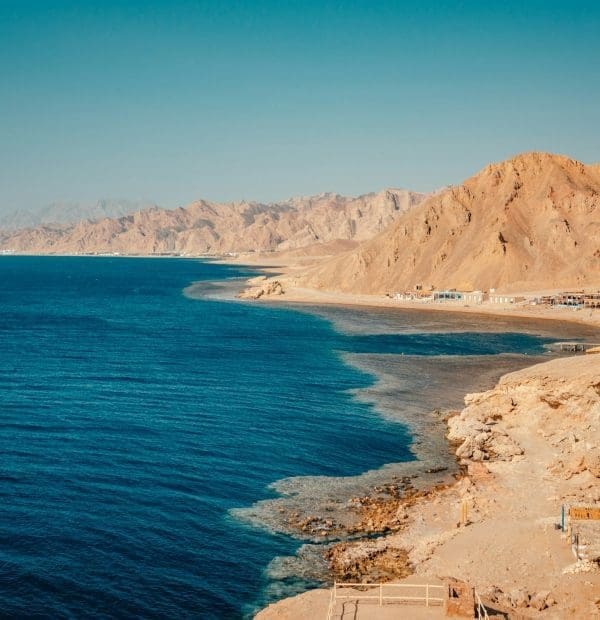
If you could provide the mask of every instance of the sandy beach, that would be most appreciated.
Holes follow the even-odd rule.
[[[298,283],[298,275],[325,258],[321,256],[299,256],[287,253],[274,253],[272,254],[241,254],[236,256],[218,258],[218,262],[253,267],[265,275],[248,280],[246,289],[240,296],[251,299],[268,298],[270,303],[287,302],[299,304],[354,306],[380,308],[392,308],[432,312],[459,313],[490,316],[524,318],[575,323],[600,327],[600,309],[592,310],[525,304],[502,304],[485,302],[481,304],[465,304],[461,302],[452,302],[438,303],[418,301],[407,301],[395,299],[385,294],[358,294],[326,289],[308,288]],[[521,294],[533,297],[560,292],[558,288],[530,291],[522,291]]]
[[[420,311],[466,313],[464,314],[487,315],[545,320],[563,321],[591,325],[600,327],[600,311],[576,310],[564,308],[554,308],[542,306],[523,306],[507,304],[494,304],[488,303],[472,306],[446,303],[442,304],[404,301],[397,300],[381,295],[361,295],[290,287],[285,289],[285,294],[279,297],[272,296],[271,299],[284,299],[289,302],[299,303],[345,305],[351,305],[367,307],[400,308]]]

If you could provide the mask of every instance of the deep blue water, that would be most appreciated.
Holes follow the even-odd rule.
[[[353,400],[350,390],[367,386],[372,379],[343,363],[339,352],[446,354],[492,354],[511,351],[540,353],[543,339],[522,334],[464,333],[355,336],[339,334],[325,319],[295,310],[223,301],[188,299],[181,291],[192,282],[240,276],[244,271],[199,261],[164,259],[1,257],[0,268],[0,616],[4,617],[52,617],[237,618],[257,600],[264,585],[263,570],[274,556],[294,553],[298,541],[247,526],[229,516],[229,510],[271,496],[267,485],[283,477],[301,475],[354,475],[383,464],[412,459],[406,429],[377,415],[368,404]]]

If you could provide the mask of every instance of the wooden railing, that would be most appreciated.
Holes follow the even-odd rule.
[[[386,601],[409,604],[423,604],[427,607],[432,606],[442,605],[444,601],[444,594],[446,587],[442,585],[398,583],[334,583],[331,593],[327,616],[327,620],[332,620],[337,602],[345,600],[361,600],[377,602],[380,607]],[[387,594],[394,591],[398,594]]]

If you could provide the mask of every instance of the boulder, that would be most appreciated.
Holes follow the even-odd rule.
[[[493,433],[487,443],[486,446],[487,451],[498,460],[512,460],[513,456],[523,455],[523,449],[509,436],[503,433]]]
[[[529,606],[539,611],[541,611],[545,609],[549,606],[548,601],[550,597],[550,591],[544,590],[546,591],[541,591],[532,595],[530,599]]]
[[[525,590],[521,589],[514,589],[508,593],[508,599],[512,607],[519,608],[523,608],[528,606],[529,602],[529,595]]]

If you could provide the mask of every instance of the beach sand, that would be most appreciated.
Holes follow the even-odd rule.
[[[234,257],[222,258],[220,262],[254,267],[264,273],[268,281],[276,280],[281,283],[281,289],[277,289],[267,296],[270,302],[287,302],[300,304],[356,306],[384,308],[398,308],[410,310],[489,315],[507,317],[514,317],[577,323],[600,327],[600,309],[592,310],[577,310],[566,308],[512,304],[498,304],[486,303],[475,305],[466,305],[462,303],[433,303],[397,300],[382,294],[355,294],[329,290],[302,287],[297,284],[297,276],[316,263],[317,259],[310,257],[299,258],[279,253],[271,254],[242,254]],[[260,277],[249,281],[248,287],[251,299],[258,290],[265,286]],[[561,292],[558,290],[522,291],[522,295],[537,296]],[[573,290],[579,289],[574,285]]]
[[[312,289],[291,286],[281,279],[284,293],[280,295],[271,295],[264,297],[271,302],[283,302],[301,304],[354,306],[411,310],[426,312],[460,313],[473,315],[496,316],[516,318],[527,318],[539,320],[547,320],[576,323],[600,327],[600,309],[590,310],[577,310],[566,308],[559,308],[537,305],[495,304],[487,303],[476,305],[468,305],[449,303],[435,303],[402,301],[393,299],[384,295],[362,295]]]

